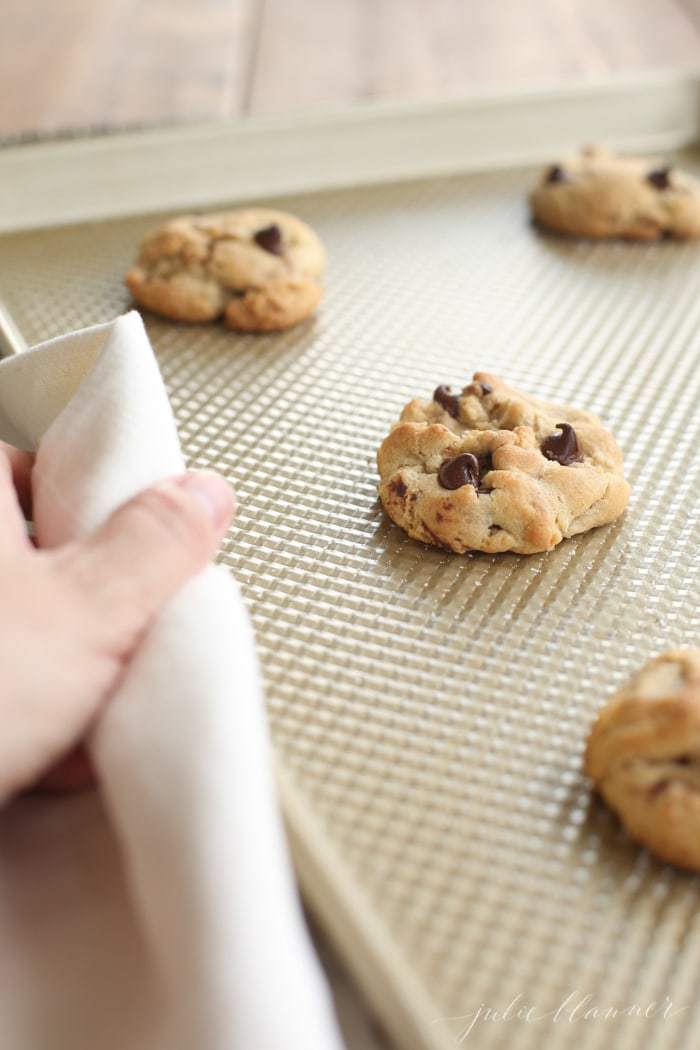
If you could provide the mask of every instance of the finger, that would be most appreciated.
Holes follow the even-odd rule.
[[[68,567],[85,591],[87,599],[96,610],[96,623],[103,623],[118,647],[128,649],[162,606],[190,576],[201,570],[212,557],[232,517],[235,502],[233,490],[223,478],[210,473],[191,473],[146,490],[120,508],[95,534],[69,551]]]
[[[22,511],[27,519],[31,521],[32,511],[31,476],[35,458],[33,453],[18,449],[4,442],[0,442],[0,448],[7,458],[11,467],[13,482]]]
[[[0,551],[5,554],[10,552],[29,547],[29,543],[24,515],[21,509],[14,483],[12,464],[4,449],[0,448]]]

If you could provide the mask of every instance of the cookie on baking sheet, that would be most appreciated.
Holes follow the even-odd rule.
[[[531,204],[534,217],[540,225],[556,232],[589,238],[621,238],[633,240],[656,240],[665,235],[681,238],[700,237],[700,182],[673,167],[656,160],[617,156],[601,147],[586,147],[579,154],[564,159],[548,168],[531,195]]]
[[[509,551],[526,554],[550,550],[564,538],[612,521],[622,513],[628,503],[629,487],[623,476],[622,456],[613,436],[594,415],[569,406],[555,404],[518,392],[493,375],[478,372],[460,394],[438,385],[431,401],[412,400],[378,450],[379,494],[387,514],[414,539],[462,553],[472,549],[493,553]]]
[[[598,791],[619,817],[631,836],[663,860],[685,868],[700,870],[700,650],[669,651],[652,660],[628,683],[615,694],[599,715],[588,740],[584,768]]]
[[[128,272],[125,279],[128,288],[141,306],[176,321],[207,322],[222,317],[229,327],[245,331],[271,331],[289,328],[311,315],[321,299],[322,289],[318,279],[325,269],[325,251],[315,232],[306,224],[292,215],[276,210],[253,208],[216,214],[185,216],[168,221],[143,241],[137,263]]]

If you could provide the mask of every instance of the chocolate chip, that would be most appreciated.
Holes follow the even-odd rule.
[[[548,171],[546,177],[546,183],[550,184],[568,181],[568,177],[563,168],[559,165],[553,165]]]
[[[444,385],[439,385],[435,390],[433,394],[433,400],[439,404],[455,419],[459,419],[459,396],[451,392],[451,387]]]
[[[481,494],[490,494],[493,490],[482,483],[481,479],[493,469],[492,457],[490,453],[478,457],[480,476],[480,482],[477,491]]]
[[[478,489],[480,478],[480,471],[478,459],[470,453],[465,453],[444,462],[441,466],[438,473],[439,484],[444,488],[451,490],[457,489],[468,484]]]
[[[480,386],[481,386],[482,394],[485,396],[492,393],[493,389],[492,385],[485,383],[481,383]]]
[[[648,173],[646,177],[647,181],[660,190],[668,189],[670,186],[670,167],[662,167],[664,168],[655,169]]]
[[[553,434],[545,439],[541,445],[542,454],[549,460],[556,461],[565,467],[573,463],[582,461],[583,457],[580,451],[576,434],[572,426],[567,423],[558,423],[557,428],[562,432],[558,434]]]
[[[398,498],[402,498],[406,495],[407,489],[405,483],[400,479],[395,479],[391,484],[391,488],[393,492]]]
[[[266,251],[272,254],[281,255],[283,251],[281,230],[277,224],[273,224],[257,231],[254,236],[255,242]]]

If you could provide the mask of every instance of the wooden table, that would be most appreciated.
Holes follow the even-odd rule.
[[[3,0],[0,39],[0,136],[170,121],[346,106],[374,99],[400,100],[457,96],[488,87],[578,80],[651,69],[700,67],[700,0],[98,0]]]

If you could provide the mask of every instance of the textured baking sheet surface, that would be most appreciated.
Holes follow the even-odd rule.
[[[580,767],[590,720],[612,690],[653,652],[700,641],[700,356],[700,244],[590,245],[540,235],[530,227],[523,196],[533,174],[518,171],[303,197],[280,202],[317,226],[331,257],[327,298],[316,321],[279,336],[233,335],[216,326],[189,328],[147,318],[190,462],[224,471],[236,484],[241,508],[222,555],[244,588],[255,622],[266,679],[272,728],[282,767],[332,857],[371,910],[387,952],[411,970],[429,1005],[412,1046],[472,1045],[482,1050],[692,1048],[700,1045],[700,880],[661,865],[630,843],[612,816],[590,798]],[[493,370],[526,390],[594,410],[610,423],[623,447],[634,495],[625,518],[540,556],[458,557],[410,541],[383,517],[376,498],[374,450],[405,402],[443,382],[462,385],[475,369]],[[129,305],[120,278],[153,217],[5,237],[0,244],[0,292],[30,343],[111,317]],[[652,1015],[611,1017],[609,1010],[634,1006]],[[505,1015],[472,1017],[479,1008],[506,1011]]]

